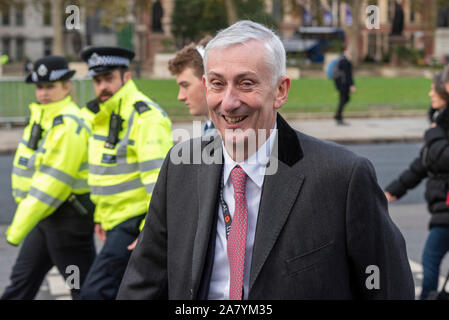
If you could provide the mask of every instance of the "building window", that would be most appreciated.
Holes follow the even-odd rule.
[[[392,23],[393,21],[394,16],[395,12],[395,7],[396,1],[394,0],[389,0],[388,3],[388,19],[389,23]]]
[[[382,60],[385,54],[385,50],[386,46],[385,44],[386,38],[385,33],[381,33],[380,36],[380,51],[382,56]]]
[[[410,22],[413,23],[415,22],[415,10],[414,5],[413,3],[410,7]]]
[[[44,56],[47,56],[52,54],[52,45],[53,43],[52,38],[45,38],[44,41]]]
[[[17,38],[16,41],[16,60],[18,61],[22,61],[24,58],[24,39],[22,38]]]
[[[51,26],[52,22],[51,9],[51,3],[48,1],[46,1],[43,5],[43,25],[46,26]]]
[[[367,52],[369,57],[373,59],[376,57],[377,41],[377,34],[375,33],[369,33],[368,36],[368,48]]]
[[[335,3],[336,1],[336,9],[337,7],[336,14],[336,23],[335,25],[339,27],[343,26],[342,25],[341,18],[341,11],[340,9],[341,5],[340,0],[336,0]]]
[[[10,11],[10,6],[6,4],[3,4],[0,8],[1,11],[2,25],[6,26],[10,24],[10,19],[9,15]]]
[[[23,26],[24,24],[24,4],[22,3],[17,3],[15,7],[15,22],[17,26]]]
[[[2,41],[2,51],[1,53],[8,56],[9,57],[11,57],[10,50],[11,52],[11,39],[9,38],[3,38]]]
[[[272,9],[272,15],[276,22],[278,22],[282,21],[283,13],[283,4],[281,0],[273,0]]]

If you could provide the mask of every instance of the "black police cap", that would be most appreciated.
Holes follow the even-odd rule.
[[[68,66],[67,60],[63,57],[59,56],[46,56],[46,57],[39,59],[34,63],[33,70],[26,78],[24,82],[29,83],[42,84],[62,80],[68,80],[75,74],[76,70],[70,70]]]
[[[88,65],[89,71],[88,75],[93,76],[103,74],[110,72],[115,69],[123,67],[129,67],[131,60],[134,58],[135,54],[133,51],[123,48],[119,47],[89,47],[81,52],[81,57]]]

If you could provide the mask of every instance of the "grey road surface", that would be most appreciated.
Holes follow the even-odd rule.
[[[414,269],[415,283],[419,289],[422,274],[418,271],[421,261],[421,254],[427,234],[427,225],[429,218],[424,200],[424,183],[421,183],[416,189],[408,192],[406,196],[398,201],[390,204],[390,215],[403,234],[406,241],[409,258]],[[397,177],[410,163],[418,154],[421,147],[421,143],[394,143],[390,144],[352,145],[345,146],[354,152],[370,159],[376,169],[379,185],[383,188],[393,179]],[[0,156],[0,262],[0,295],[8,282],[8,276],[19,249],[7,245],[3,239],[6,226],[12,219],[15,205],[10,193],[10,177],[12,156]],[[44,299],[58,299],[48,291],[48,282],[44,284],[37,298]],[[442,274],[449,270],[449,264],[446,260],[442,266]]]

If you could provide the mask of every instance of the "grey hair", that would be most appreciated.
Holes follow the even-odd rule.
[[[264,45],[267,50],[266,59],[266,63],[270,66],[272,77],[272,85],[275,85],[280,78],[286,75],[286,54],[285,49],[280,39],[273,31],[258,23],[248,20],[243,20],[235,23],[226,29],[219,31],[215,37],[206,45],[203,62],[205,70],[206,82],[207,80],[207,75],[206,70],[208,54],[212,49],[219,48],[224,48],[240,44],[245,45],[249,40],[263,41]]]

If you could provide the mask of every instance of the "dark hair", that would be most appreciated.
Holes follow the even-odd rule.
[[[441,98],[447,102],[449,102],[449,94],[446,90],[445,86],[445,82],[443,80],[443,74],[442,72],[438,72],[438,73],[434,75],[433,80],[434,87],[436,92]]]
[[[117,69],[119,69],[121,77],[123,78],[125,73],[128,72],[129,72],[129,68],[127,67],[120,67]]]
[[[449,64],[447,65],[446,65],[442,72],[442,81],[445,83],[449,83]]]

